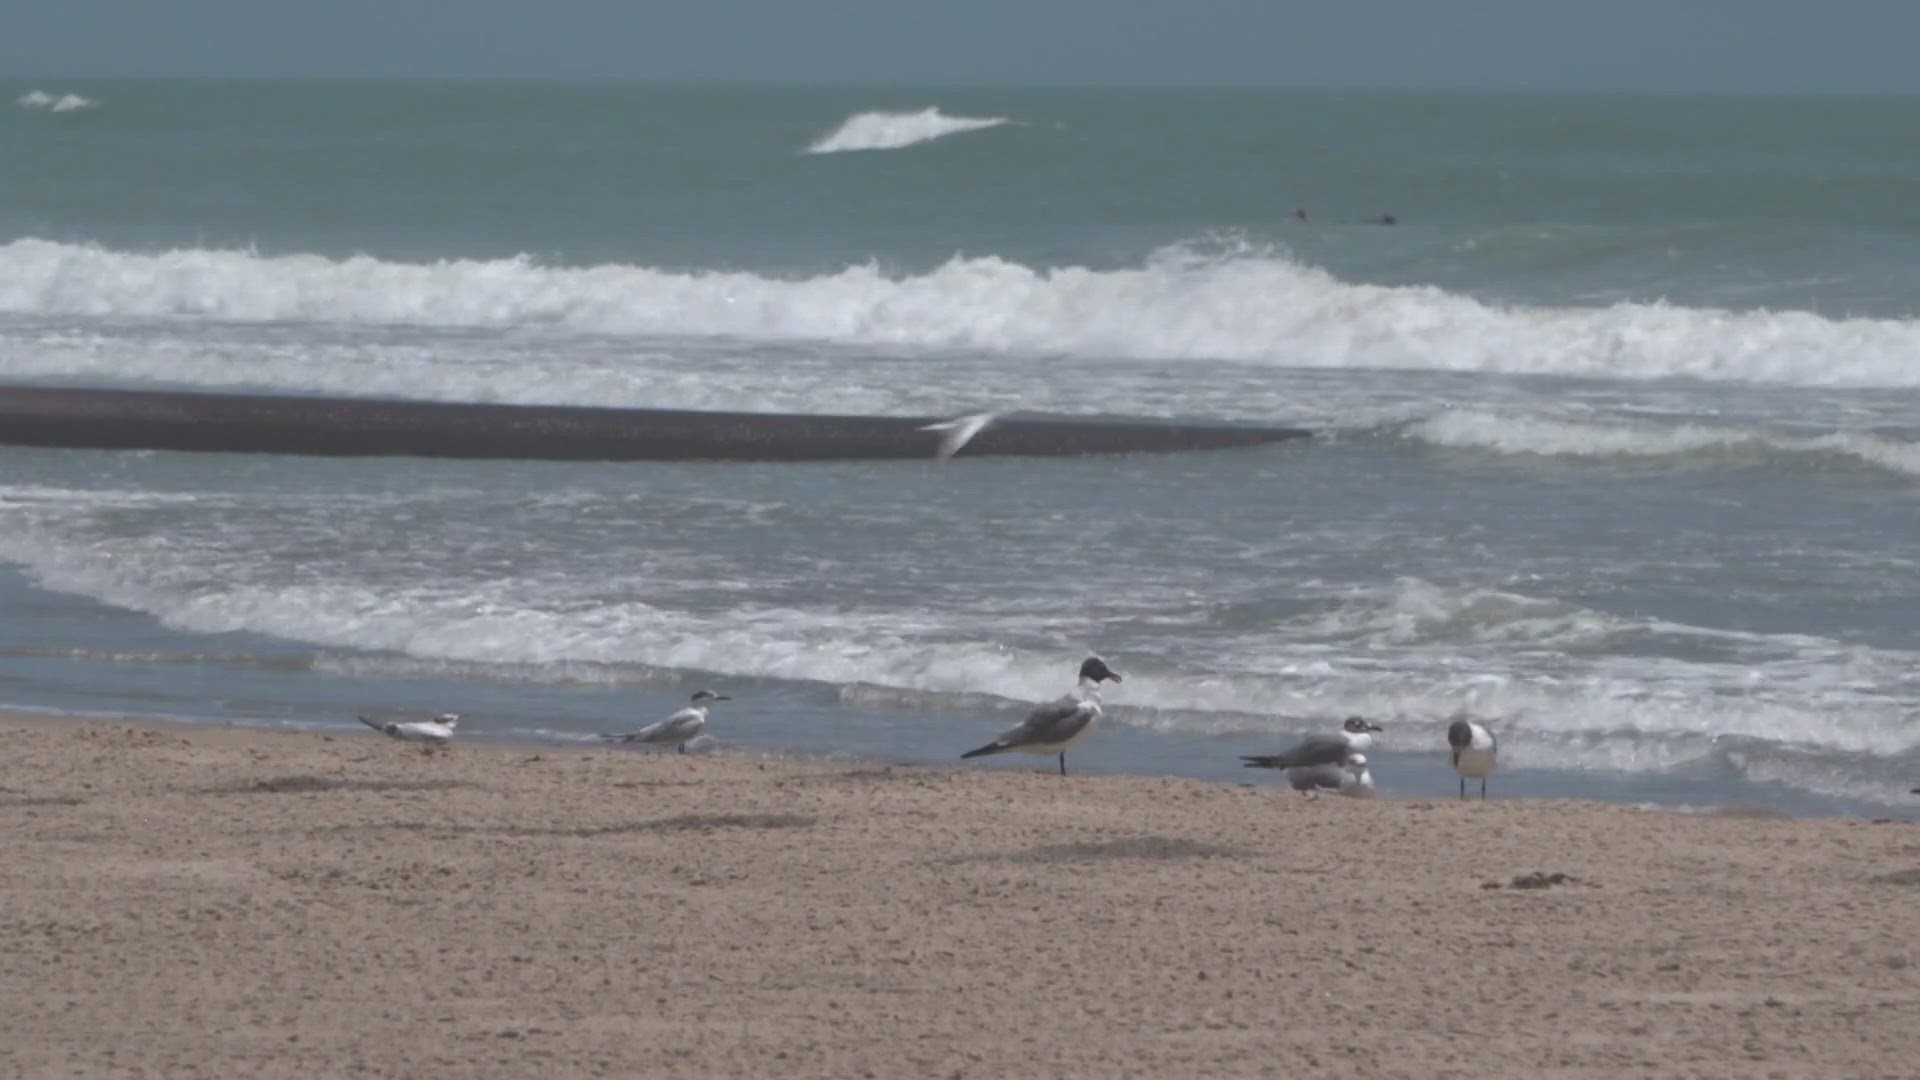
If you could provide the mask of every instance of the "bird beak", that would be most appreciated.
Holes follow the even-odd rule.
[[[1367,730],[1371,732],[1379,732],[1384,731],[1384,728],[1376,724],[1369,723],[1367,726]]]
[[[716,695],[713,700],[720,701],[727,701],[732,700],[730,696],[726,695]]]
[[[1109,670],[1106,677],[1112,681],[1118,683],[1122,681],[1122,677],[1119,673]]]

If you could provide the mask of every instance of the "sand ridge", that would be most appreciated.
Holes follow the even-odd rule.
[[[1034,771],[782,762],[622,751],[463,746],[431,756],[378,737],[12,718],[0,721],[0,1016],[0,1075],[43,1077],[1009,1076],[1624,1077],[1913,1077],[1920,1056],[1920,832],[1910,824],[1676,813],[1569,801],[1309,800],[1281,789],[1165,778],[1060,776]]]

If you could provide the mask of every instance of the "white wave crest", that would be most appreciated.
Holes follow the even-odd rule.
[[[16,98],[16,105],[24,109],[63,113],[99,107],[100,102],[72,92],[53,93],[41,90],[32,90]]]
[[[745,272],[673,272],[640,266],[546,267],[528,259],[421,263],[199,249],[134,254],[37,239],[0,244],[0,314],[383,325],[447,328],[547,328],[619,336],[666,336],[1153,361],[1210,360],[1320,369],[1413,369],[1625,379],[1673,378],[1823,386],[1920,386],[1920,322],[1884,319],[1832,319],[1801,312],[1734,312],[1641,303],[1592,308],[1506,308],[1433,288],[1355,285],[1256,247],[1204,252],[1193,246],[1171,247],[1134,269],[1034,268],[994,257],[959,258],[926,273],[897,276],[868,265],[794,280]]]
[[[816,140],[805,151],[810,154],[823,154],[850,151],[896,149],[960,133],[997,127],[1009,122],[1006,118],[950,116],[942,113],[935,106],[915,112],[865,112],[851,115],[832,131]]]
[[[1402,431],[1403,436],[1438,447],[1483,450],[1509,455],[1559,456],[1581,458],[1678,458],[1713,454],[1752,455],[1766,454],[1838,459],[1905,475],[1920,475],[1920,444],[1889,439],[1875,434],[1840,432],[1817,436],[1798,436],[1752,429],[1683,423],[1666,427],[1642,422],[1567,419],[1464,409],[1450,411],[1409,424]]]
[[[1300,622],[1296,632],[1311,639],[1376,648],[1478,644],[1568,648],[1594,645],[1634,631],[1634,622],[1558,600],[1540,599],[1487,587],[1444,588],[1417,578],[1400,578],[1384,590],[1365,590]]]

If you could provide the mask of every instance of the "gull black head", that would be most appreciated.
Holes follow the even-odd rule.
[[[1349,716],[1343,724],[1343,730],[1350,733],[1357,733],[1379,732],[1385,730],[1378,725],[1373,724],[1360,716]]]
[[[720,701],[731,700],[729,696],[716,694],[710,690],[703,689],[695,692],[690,699],[694,706],[704,706],[714,701]]]
[[[1079,679],[1084,680],[1090,680],[1096,683],[1107,681],[1122,682],[1121,676],[1109,668],[1102,659],[1095,657],[1089,657],[1082,664],[1079,670]]]

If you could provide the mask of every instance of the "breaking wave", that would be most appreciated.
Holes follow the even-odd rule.
[[[16,98],[16,105],[22,109],[46,111],[56,113],[70,112],[99,107],[100,102],[72,92],[53,93],[41,90],[32,90]]]
[[[995,257],[958,258],[923,274],[893,274],[867,264],[813,277],[787,278],[747,272],[677,272],[627,264],[557,269],[526,259],[421,263],[200,249],[134,254],[39,239],[0,244],[0,314],[40,317],[206,319],[242,323],[316,323],[442,328],[545,329],[622,336],[660,336],[1156,361],[1211,360],[1310,369],[1397,369],[1638,379],[1674,378],[1815,386],[1920,386],[1920,322],[1885,319],[1832,319],[1805,312],[1744,312],[1626,303],[1594,308],[1532,308],[1495,305],[1435,288],[1352,284],[1262,248],[1169,247],[1134,269],[1036,268]]]
[[[1009,122],[1006,118],[992,117],[984,118],[949,116],[931,107],[917,112],[864,112],[849,116],[835,129],[817,140],[806,149],[808,154],[824,154],[851,151],[897,149],[960,133],[997,127]]]
[[[1627,458],[1675,460],[1729,458],[1737,462],[1780,456],[1834,461],[1920,477],[1920,444],[1874,434],[1841,432],[1818,435],[1797,435],[1754,429],[1685,423],[1663,426],[1650,423],[1554,418],[1465,409],[1450,411],[1404,426],[1402,436],[1437,447],[1482,450],[1507,455],[1553,456],[1592,459]]]

